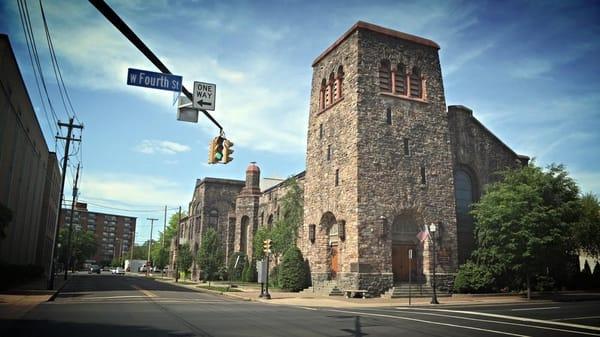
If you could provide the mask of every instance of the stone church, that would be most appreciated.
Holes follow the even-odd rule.
[[[529,158],[515,153],[476,119],[470,109],[461,105],[446,106],[438,45],[430,40],[359,21],[314,60],[307,143],[306,171],[296,176],[304,190],[304,224],[300,231],[297,243],[309,263],[313,285],[335,283],[340,289],[360,289],[379,294],[408,279],[410,268],[413,279],[431,283],[432,266],[432,240],[420,241],[416,235],[431,223],[437,224],[436,254],[438,282],[445,282],[469,256],[474,247],[473,220],[468,213],[471,203],[478,200],[487,184],[496,180],[498,171],[527,164]],[[197,250],[201,235],[208,226],[213,226],[221,235],[228,257],[238,250],[251,255],[253,234],[259,226],[269,226],[278,214],[277,198],[285,193],[285,184],[281,183],[263,191],[259,188],[260,174],[259,167],[252,163],[247,169],[245,181],[206,178],[197,182],[188,217],[182,224],[181,239],[190,241],[192,249]],[[413,251],[413,258],[409,260],[409,250]]]

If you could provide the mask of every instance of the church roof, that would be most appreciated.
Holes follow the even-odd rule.
[[[336,41],[314,60],[312,66],[314,66],[344,41],[355,31],[361,29],[367,30],[404,40],[440,50],[440,46],[434,41],[413,35],[380,26],[362,21],[358,21]]]

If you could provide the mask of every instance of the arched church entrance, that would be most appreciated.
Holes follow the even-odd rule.
[[[416,236],[420,228],[420,225],[415,214],[411,212],[402,214],[395,216],[392,225],[392,270],[395,283],[404,282],[409,280],[409,272],[414,282],[418,282],[417,278],[420,274],[420,268],[422,268],[422,253],[419,248],[418,241]]]
[[[327,238],[328,259],[327,263],[328,269],[329,279],[337,279],[338,274],[340,271],[340,260],[341,254],[339,244],[338,228],[336,219],[334,215],[330,212],[323,213],[320,223],[320,231],[325,233]]]

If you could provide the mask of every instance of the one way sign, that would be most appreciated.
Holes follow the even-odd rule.
[[[214,111],[215,107],[216,86],[215,84],[199,82],[194,82],[193,99],[193,108]]]

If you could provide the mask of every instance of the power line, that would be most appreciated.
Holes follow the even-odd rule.
[[[65,102],[65,97],[68,102],[69,106],[74,117],[77,121],[81,123],[74,108],[63,79],[54,48],[50,32],[41,0],[39,0],[40,9],[43,21],[49,48],[51,59],[56,77],[60,95],[68,115],[68,110],[67,105]],[[62,83],[62,92],[61,89],[61,85]],[[64,92],[64,98],[63,95],[63,90]],[[60,79],[60,84],[58,83]]]
[[[53,115],[53,121],[49,120],[51,119],[46,108],[46,104],[44,99],[40,85],[40,79],[38,79],[38,71],[35,65],[33,53],[33,47],[30,41],[30,36],[29,31],[25,22],[25,17],[24,10],[20,1],[17,2],[19,11],[20,19],[25,37],[27,47],[30,61],[33,71],[36,85],[44,113],[45,118],[50,129],[52,133],[56,132],[58,134],[59,131],[56,125],[57,119]]]
[[[81,200],[81,202],[87,203],[87,204],[102,208],[110,209],[129,212],[139,212],[137,213],[146,212],[160,212],[164,211],[164,208],[160,209],[142,209],[144,210],[127,209],[121,208],[99,204],[92,202]],[[171,208],[167,210],[175,210],[179,208],[177,208]]]

